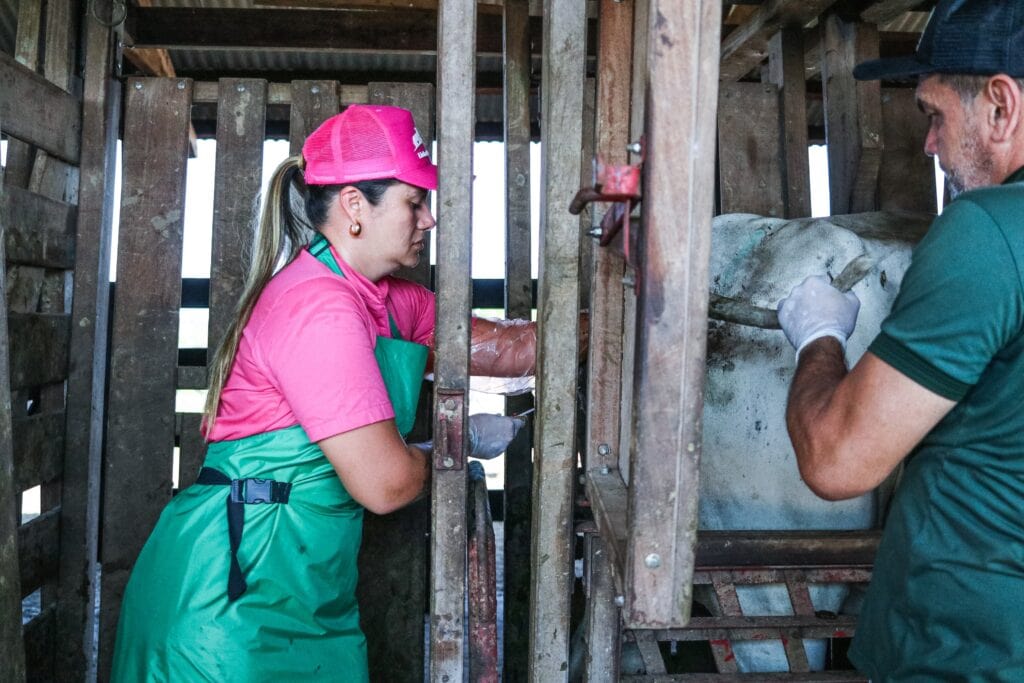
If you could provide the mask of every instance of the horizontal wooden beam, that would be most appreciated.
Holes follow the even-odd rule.
[[[18,531],[19,553],[19,562],[21,581],[21,598],[26,597],[42,586],[49,579],[56,578],[59,556],[59,507],[46,512],[19,527]]]
[[[72,164],[77,164],[80,150],[81,124],[81,106],[78,99],[21,64],[8,54],[0,52],[0,124],[4,133],[36,146],[57,157]]]
[[[193,87],[193,104],[200,104],[217,103],[219,95],[219,83],[215,81],[195,81]],[[362,85],[340,85],[340,106],[346,106],[356,103],[365,103],[368,99],[368,86]],[[267,105],[291,105],[291,88],[290,83],[268,83]]]
[[[739,26],[727,35],[722,42],[720,72],[720,81],[737,81],[767,58],[769,42],[772,36],[785,26],[804,26],[834,4],[836,0],[766,0],[745,23]]]
[[[8,317],[10,341],[10,380],[12,390],[57,382],[67,378],[68,355],[70,332],[70,316],[65,314],[16,313],[11,312]]]
[[[254,0],[254,6],[261,7],[320,8],[329,9],[382,9],[389,8],[437,10],[439,0]],[[500,14],[505,6],[504,0],[478,0],[477,15],[490,14]],[[534,16],[543,16],[543,0],[529,0],[529,15]],[[597,17],[597,0],[587,0],[587,17]]]
[[[379,51],[391,53],[405,52],[435,54],[437,49],[437,11],[417,9],[368,11],[347,11],[312,9],[228,9],[164,7],[158,8],[133,7],[129,9],[128,33],[134,40],[133,48],[196,49],[262,49],[316,51]],[[503,43],[501,14],[479,16],[477,30],[477,53],[501,55]],[[540,54],[542,38],[542,18],[533,16],[528,24],[533,54]],[[596,21],[588,24],[588,45],[595,45]]]
[[[56,269],[69,269],[74,267],[75,231],[77,212],[75,206],[49,198],[15,186],[7,185],[0,199],[0,221],[6,232],[5,242],[7,261]]]
[[[15,418],[12,423],[12,436],[14,455],[15,488],[19,491],[24,491],[37,485],[53,481],[61,475],[63,462],[65,413],[62,411],[36,415],[25,418]]]

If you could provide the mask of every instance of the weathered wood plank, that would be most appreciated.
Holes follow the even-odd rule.
[[[53,200],[21,188],[8,186],[0,199],[0,219],[5,227],[7,256],[9,262],[13,262],[59,269],[68,269],[73,266],[75,245],[74,227],[77,217],[76,209],[73,205]]]
[[[802,27],[820,15],[837,0],[766,0],[746,22],[729,33],[722,42],[721,51],[720,78],[724,81],[737,81],[760,64],[768,55],[768,44],[771,37],[786,26]]]
[[[591,279],[586,438],[586,470],[617,469],[615,454],[618,450],[622,383],[622,349],[624,290],[621,282],[625,271],[623,260],[614,252],[601,248],[595,241],[591,243],[594,262]],[[628,162],[629,120],[632,77],[632,44],[634,5],[632,1],[602,0],[600,7],[597,80],[596,129],[596,153],[608,163],[623,164]],[[615,605],[611,565],[603,538],[594,536],[588,541],[587,570],[589,585],[586,636],[587,646],[586,681],[617,681],[619,668],[619,608]],[[625,521],[625,495],[620,523]],[[601,535],[610,533],[599,527]],[[588,496],[594,496],[588,485]]]
[[[219,84],[215,81],[196,81],[194,85],[193,104],[200,104],[216,103],[219,98]],[[290,105],[292,88],[289,83],[268,83],[267,100],[267,105]],[[340,85],[340,99],[343,106],[354,103],[363,103],[368,101],[368,87],[364,85]]]
[[[11,313],[8,318],[10,335],[10,379],[12,389],[22,388],[61,381],[67,377],[70,330],[70,315],[57,313]]]
[[[922,152],[928,128],[928,119],[918,110],[913,90],[906,88],[882,89],[881,96],[883,135],[883,148],[879,174],[878,190],[879,209],[884,210],[933,212],[937,211],[934,159]]]
[[[803,31],[796,27],[785,27],[773,36],[769,43],[769,81],[780,89],[781,100],[780,104],[779,137],[784,158],[782,169],[785,206],[784,217],[791,218],[811,216],[808,145],[807,106],[804,57]]]
[[[209,301],[208,346],[208,361],[212,360],[231,322],[243,289],[247,271],[244,255],[252,243],[258,208],[257,198],[260,192],[266,113],[267,82],[255,79],[220,79],[218,91],[217,139]]]
[[[290,126],[289,125],[290,155],[296,155],[301,153],[302,146],[308,135],[327,119],[340,111],[339,88],[337,81],[328,81],[292,81],[291,89]]]
[[[428,536],[430,531],[429,503],[424,500],[383,517],[365,512],[363,524],[363,540],[359,555],[359,578],[357,598],[360,605],[374,605],[378,608],[360,610],[361,626],[366,635],[371,679],[415,680],[422,677],[424,661],[423,616],[427,603]],[[410,110],[427,149],[431,147],[433,138],[434,88],[432,84],[369,83],[367,102],[405,107]],[[430,284],[429,252],[425,249],[416,268],[401,270],[398,274],[425,286]],[[421,408],[430,408],[430,398],[423,398]],[[429,413],[422,426],[427,426],[432,418]]]
[[[29,681],[54,681],[56,668],[53,656],[56,645],[56,611],[55,606],[46,607],[30,622],[24,626],[24,632],[26,655],[26,666]]]
[[[658,624],[684,624],[689,618],[697,518],[698,478],[707,319],[708,285],[714,169],[708,159],[713,155],[719,60],[715,59],[723,7],[715,0],[682,4],[664,0],[654,0],[651,5],[646,126],[648,156],[644,168],[644,205],[637,302],[638,325],[633,412],[632,462],[627,521],[629,533],[625,565],[626,605],[624,617],[627,627],[648,628]],[[682,149],[672,143],[681,139],[689,141]],[[672,154],[657,153],[672,148]]]
[[[11,683],[22,683],[25,679],[25,654],[21,623],[21,599],[18,528],[20,519],[20,511],[17,506],[20,496],[14,480],[14,462],[12,440],[12,416],[8,361],[9,345],[7,318],[7,305],[0,307],[0,666]],[[7,301],[6,271],[0,279],[0,301]],[[0,241],[0,266],[5,266],[3,241]],[[0,109],[0,128],[4,125],[6,118]],[[5,229],[2,216],[0,217],[0,233]],[[4,182],[2,166],[0,167],[0,184]]]
[[[179,450],[178,486],[179,491],[186,488],[195,482],[205,457],[207,444],[201,430],[202,414],[189,413],[180,415]]]
[[[532,270],[530,184],[530,74],[531,68],[527,0],[508,0],[503,6],[504,54],[504,119],[506,191],[505,274],[504,304],[506,318],[530,319],[532,309]],[[532,424],[528,424],[522,435],[511,443],[505,453],[504,512],[504,542],[503,675],[505,680],[525,680],[528,674],[529,648],[530,534],[531,524],[532,470]],[[507,397],[505,404],[506,414],[518,414],[533,407],[532,396]]]
[[[113,320],[104,486],[104,513],[101,555],[103,564],[102,587],[104,598],[100,616],[100,678],[108,679],[120,605],[128,575],[141,548],[171,494],[171,459],[174,435],[175,375],[181,283],[182,231],[191,87],[189,79],[129,79],[126,98],[123,152],[124,168],[118,253],[118,278],[121,283],[146,282],[146,287],[120,287],[118,291]]]
[[[852,74],[853,68],[859,62],[878,57],[878,29],[872,25],[848,23],[834,14],[825,19],[822,72],[831,207],[829,212],[836,215],[877,210],[878,182],[882,151],[882,134],[880,86],[879,81],[855,81]]]
[[[65,413],[61,411],[34,415],[27,417],[15,419],[12,424],[15,470],[15,488],[19,491],[24,491],[37,485],[54,481],[62,474],[65,437]]]
[[[42,0],[23,0],[18,6],[17,28],[13,53],[15,60],[35,72],[38,68],[42,15]],[[35,147],[12,137],[8,142],[4,183],[8,186],[24,188],[28,187],[35,155]]]
[[[412,111],[415,124],[427,150],[431,149],[434,138],[435,98],[434,85],[426,83],[414,84],[370,82],[367,89],[367,103],[374,104],[400,106]],[[430,288],[430,241],[427,239],[416,268],[401,268],[396,275]]]
[[[449,227],[437,234],[436,288],[437,292],[434,427],[436,447],[432,485],[432,532],[430,610],[430,680],[462,681],[465,674],[464,660],[467,649],[464,634],[465,579],[467,568],[466,497],[467,485],[464,455],[468,449],[467,406],[470,328],[471,283],[470,279],[473,145],[475,117],[475,68],[477,16],[475,0],[448,0],[438,8],[437,117],[438,154],[439,160],[438,223]]]
[[[18,557],[21,577],[20,598],[23,598],[38,589],[46,582],[56,577],[59,564],[58,558],[59,550],[59,510],[53,509],[45,512],[18,528],[19,552]]]
[[[723,83],[719,90],[718,131],[720,213],[750,213],[781,218],[785,213],[785,196],[783,184],[784,162],[780,132],[779,90],[775,85],[758,83]]]
[[[530,597],[530,680],[547,681],[565,679],[568,666],[570,629],[569,616],[573,577],[572,534],[573,491],[577,456],[576,431],[576,395],[578,372],[579,253],[580,221],[567,210],[577,190],[581,171],[583,100],[586,55],[582,43],[575,38],[585,31],[585,7],[574,0],[550,0],[545,25],[541,125],[542,130],[540,252],[537,359],[537,417],[535,439],[532,552],[534,574]]]
[[[176,370],[176,389],[206,389],[208,386],[208,368],[205,366],[178,366]]]
[[[77,99],[60,88],[16,61],[9,55],[0,52],[0,119],[4,126],[4,132],[24,142],[35,145],[60,158],[72,163],[78,163],[80,149],[81,119],[80,103]]]
[[[921,5],[920,0],[878,0],[869,5],[861,11],[860,16],[863,21],[876,24],[883,24],[896,18],[904,13]]]

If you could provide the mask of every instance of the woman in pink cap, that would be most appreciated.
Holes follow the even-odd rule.
[[[409,445],[402,438],[411,428],[433,334],[434,294],[391,273],[418,263],[434,221],[426,194],[437,187],[437,172],[407,110],[394,107],[354,105],[323,123],[304,143],[302,155],[285,160],[271,179],[250,274],[235,319],[212,365],[205,421],[209,447],[199,478],[168,505],[138,559],[126,589],[118,630],[112,679],[116,682],[163,681],[368,681],[365,646],[355,596],[363,508],[382,514],[401,508],[424,493],[430,476],[430,444]],[[533,374],[535,329],[532,323],[474,321],[473,340],[502,338],[516,353],[495,354],[493,344],[474,344],[473,374],[513,376]],[[523,422],[516,418],[475,414],[470,421],[470,454],[489,458],[502,452]],[[304,212],[292,211],[293,188],[304,196]]]

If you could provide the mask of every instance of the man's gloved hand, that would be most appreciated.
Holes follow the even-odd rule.
[[[508,445],[525,423],[522,418],[480,413],[469,415],[469,436],[470,456],[485,459],[491,459],[504,452]]]
[[[851,292],[844,293],[832,287],[826,276],[810,276],[792,290],[788,297],[779,302],[777,309],[779,322],[787,338],[796,350],[797,360],[802,349],[812,341],[827,336],[835,337],[845,347],[846,340],[854,330],[860,305],[859,299]]]

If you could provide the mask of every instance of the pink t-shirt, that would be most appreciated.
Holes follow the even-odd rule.
[[[243,332],[236,358],[222,393],[211,441],[230,440],[301,424],[311,442],[394,417],[394,412],[374,355],[376,336],[391,337],[388,315],[389,310],[403,339],[432,346],[436,307],[433,293],[414,283],[389,276],[374,284],[350,268],[331,248],[345,276],[341,278],[304,250],[293,262],[277,273],[264,289]]]

